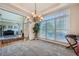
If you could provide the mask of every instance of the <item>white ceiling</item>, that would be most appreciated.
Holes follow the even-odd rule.
[[[58,5],[60,4],[54,3],[36,3],[37,12],[39,12],[37,13],[43,12],[49,9],[49,8],[53,8]],[[29,11],[30,12],[34,12],[35,8],[35,4],[33,3],[20,3],[16,4],[11,4],[16,6],[19,7],[20,7],[24,9]]]
[[[61,4],[57,3],[36,3],[37,13],[40,14],[41,14],[47,11],[52,8],[54,8],[59,5]],[[15,4],[10,4],[13,5],[21,9],[22,9],[28,13],[30,13],[30,15],[33,11],[34,13],[35,7],[35,3],[17,3],[19,4],[13,3]]]
[[[24,15],[24,16],[33,14],[31,13],[34,12],[35,8],[35,7],[34,3],[3,3],[1,4],[0,2],[0,7],[6,8],[7,9],[11,11],[12,9],[12,11],[15,10],[13,11],[18,10],[15,12],[20,11],[20,14]],[[36,5],[37,9],[37,13],[42,15],[48,13],[48,11],[52,11],[57,8],[61,6],[67,5],[67,4],[53,3],[37,3]]]

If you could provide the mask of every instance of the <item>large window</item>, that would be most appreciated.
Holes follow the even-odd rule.
[[[65,35],[66,35],[68,30],[66,28],[67,23],[66,25],[67,20],[63,17],[62,18],[56,19],[56,40],[63,41],[67,41],[65,39]]]
[[[40,28],[41,26],[40,31],[42,31],[40,34],[42,38],[43,32],[44,34],[43,38],[45,36],[46,39],[51,40],[55,40],[59,41],[66,42],[65,36],[68,32],[69,28],[69,14],[68,9],[65,9],[63,10],[55,12],[57,13],[53,12],[55,13],[47,16],[45,16],[44,21],[41,21]],[[44,25],[44,23],[45,23],[45,24]],[[44,27],[41,27],[42,26]]]
[[[42,21],[44,22],[39,23],[41,24],[40,27],[40,34],[39,32],[40,36],[40,37],[45,38],[46,38],[46,22]]]
[[[47,27],[47,34],[46,32],[47,36],[47,39],[54,40],[55,36],[55,20],[51,19],[50,18],[47,22],[46,20],[47,24],[46,22],[47,26],[46,29]]]
[[[24,16],[18,15],[19,14],[12,13],[2,9],[0,9],[0,39],[6,37],[7,36],[9,37],[10,36],[11,37],[11,36],[20,36],[22,33],[23,32],[23,23],[24,23],[24,19],[26,18]],[[10,35],[11,35],[11,36]]]

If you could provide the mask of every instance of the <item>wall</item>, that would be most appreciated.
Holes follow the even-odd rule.
[[[69,7],[70,11],[70,33],[77,34],[79,34],[79,5],[73,5]]]
[[[27,19],[25,19],[24,24],[24,36],[26,39],[29,38],[29,21],[28,23]]]

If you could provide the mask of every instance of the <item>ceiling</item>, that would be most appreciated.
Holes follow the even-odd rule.
[[[41,13],[51,8],[53,8],[58,5],[60,4],[55,3],[51,4],[53,3],[36,3],[37,12],[40,13]],[[34,12],[35,8],[35,4],[33,3],[20,3],[16,4],[11,4],[21,8],[26,10],[30,12]]]
[[[23,15],[26,16],[27,14],[27,16],[32,14],[33,11],[34,13],[35,8],[35,4],[33,3],[0,3],[0,9],[1,7],[8,10],[13,11],[17,13],[18,11],[18,13]],[[68,4],[54,3],[36,3],[37,13],[41,15],[43,15],[52,11],[58,8],[63,6],[64,8],[65,5],[69,5]]]

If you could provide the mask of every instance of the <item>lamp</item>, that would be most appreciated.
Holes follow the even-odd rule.
[[[34,4],[35,8],[34,12],[32,13],[33,21],[36,22],[40,21],[44,18],[40,15],[37,15],[37,8],[36,3]],[[28,19],[32,18],[28,16],[27,16]]]

